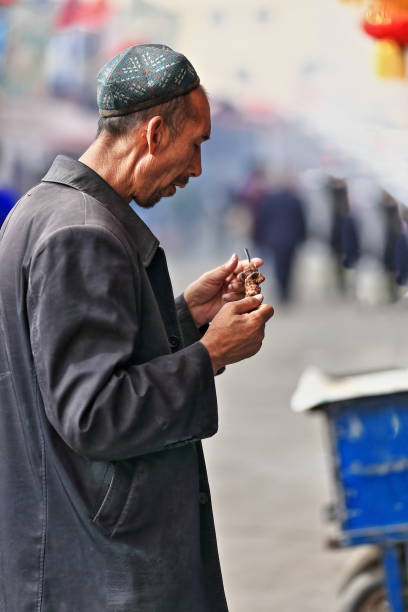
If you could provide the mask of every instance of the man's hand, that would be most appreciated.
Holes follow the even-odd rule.
[[[238,261],[238,257],[235,253],[228,262],[204,274],[197,280],[188,286],[184,293],[184,298],[195,323],[198,328],[214,319],[216,315],[224,304],[242,299],[245,294],[244,282],[240,276],[247,262],[246,260]],[[262,259],[258,258],[252,258],[252,263],[259,267],[264,263]]]
[[[214,373],[226,365],[240,361],[253,355],[260,350],[264,336],[265,323],[274,315],[274,309],[268,305],[260,305],[263,298],[261,294],[256,296],[248,297],[232,303],[224,305],[214,319],[201,341],[207,349],[212,362]]]

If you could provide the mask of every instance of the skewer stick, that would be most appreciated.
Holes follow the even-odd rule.
[[[251,258],[249,252],[247,248],[244,249],[248,259],[248,263],[250,264],[251,262]]]

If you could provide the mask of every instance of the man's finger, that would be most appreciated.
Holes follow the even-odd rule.
[[[274,308],[271,306],[267,304],[263,304],[252,314],[257,317],[261,319],[265,323],[274,316]]]
[[[255,296],[246,297],[233,303],[231,306],[232,309],[235,314],[242,314],[250,312],[255,309],[258,308],[263,299],[263,294],[259,294]]]
[[[241,292],[232,292],[224,293],[222,296],[223,301],[226,302],[230,302],[240,300],[245,297],[244,296],[244,292],[240,291]]]
[[[226,292],[236,292],[240,293],[244,292],[244,283],[242,282],[232,282],[230,283],[229,283],[226,289]]]
[[[209,271],[205,273],[202,277],[202,279],[210,280],[212,282],[221,283],[228,282],[233,277],[233,273],[237,265],[238,261],[238,255],[234,253],[229,260],[220,266]]]
[[[222,265],[212,271],[214,273],[218,273],[222,274],[224,278],[225,278],[231,275],[235,269],[237,265],[238,261],[238,256],[235,252],[229,260]]]
[[[238,274],[242,272],[247,265],[248,267],[248,260],[240,260],[237,264],[237,265],[233,273],[238,275]],[[264,264],[264,260],[256,257],[251,259],[251,263],[255,265],[258,268]]]

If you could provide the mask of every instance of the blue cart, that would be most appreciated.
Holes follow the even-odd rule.
[[[342,612],[384,611],[403,612],[408,610],[407,584],[408,576],[408,370],[392,370],[337,377],[330,377],[315,369],[309,369],[302,376],[292,400],[292,407],[296,412],[318,411],[324,414],[327,426],[329,452],[335,497],[331,513],[338,525],[341,545],[347,547],[369,545],[373,547],[369,563],[363,564],[347,583],[340,606]]]

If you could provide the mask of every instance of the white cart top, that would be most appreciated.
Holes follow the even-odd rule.
[[[382,395],[408,391],[408,369],[403,368],[351,374],[343,376],[331,376],[324,373],[316,367],[309,367],[303,373],[300,378],[296,389],[291,399],[291,409],[296,412],[305,412],[313,409],[323,404],[362,397]]]

